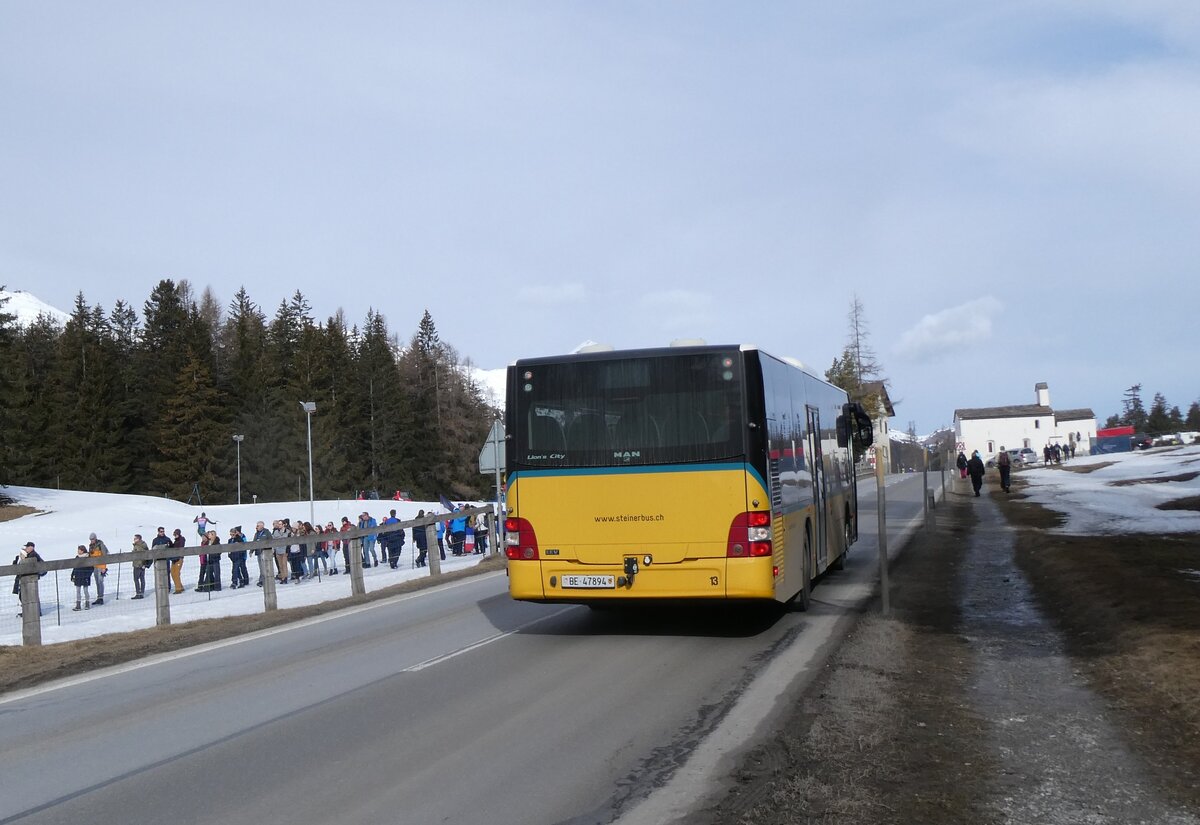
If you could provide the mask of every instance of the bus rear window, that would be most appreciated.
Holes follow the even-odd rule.
[[[518,366],[515,459],[525,467],[595,467],[707,461],[741,457],[744,449],[740,354],[735,351]]]

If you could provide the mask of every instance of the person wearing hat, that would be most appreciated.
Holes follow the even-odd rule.
[[[34,542],[28,541],[22,547],[17,555],[13,560],[13,564],[16,565],[28,560],[33,560],[39,562],[44,561],[36,551]],[[15,576],[12,593],[20,598],[22,581],[31,573]],[[38,577],[44,576],[46,572],[41,572]],[[38,615],[42,614],[38,605]],[[16,616],[21,617],[22,613],[18,612]]]
[[[107,574],[107,565],[98,563],[94,568],[94,582],[96,586],[97,597],[92,606],[103,605],[104,587],[103,581]],[[109,551],[103,541],[101,541],[94,532],[89,535],[89,555],[95,557],[107,555]]]

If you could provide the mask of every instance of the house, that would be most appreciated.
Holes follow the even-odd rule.
[[[1088,454],[1096,434],[1096,424],[1093,410],[1085,408],[1057,410],[1051,408],[1048,383],[1040,382],[1035,385],[1035,404],[1030,404],[954,410],[954,423],[957,448],[969,455],[977,449],[986,460],[1002,449],[1031,448],[1039,456],[1047,445],[1075,446],[1077,453]]]
[[[867,452],[869,466],[875,467],[875,451],[877,446],[887,447],[890,443],[889,426],[889,419],[896,414],[884,381],[864,381],[861,386],[861,393],[862,403],[871,417],[873,425],[873,445]]]

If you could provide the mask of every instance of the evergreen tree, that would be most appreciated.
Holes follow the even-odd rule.
[[[1140,396],[1141,390],[1141,383],[1132,386],[1125,391],[1125,398],[1123,404],[1122,425],[1133,426],[1136,432],[1145,432],[1147,421],[1147,415]]]
[[[119,404],[114,402],[121,390],[116,360],[116,352],[107,318],[99,306],[90,307],[81,292],[76,297],[74,310],[57,342],[56,369],[51,379],[57,413],[52,419],[49,434],[59,452],[58,466],[63,486],[75,489],[101,491],[127,491],[130,462],[129,454],[124,444],[124,422]]]
[[[357,356],[357,376],[363,400],[364,430],[364,488],[382,491],[391,488],[400,489],[405,461],[403,432],[410,426],[408,400],[403,391],[395,357],[395,347],[383,316],[373,310],[369,310]]]
[[[1185,422],[1186,428],[1191,431],[1200,431],[1200,401],[1193,401],[1189,407]]]
[[[1146,432],[1150,435],[1162,435],[1170,431],[1170,421],[1166,399],[1162,393],[1155,393],[1146,422]]]
[[[224,495],[218,479],[228,462],[231,446],[227,433],[228,425],[217,402],[218,396],[209,367],[190,349],[185,364],[176,377],[173,389],[164,403],[159,427],[160,458],[152,464],[152,473],[159,490],[172,498],[187,499],[197,484],[203,498]]]
[[[1108,429],[1123,426],[1122,420],[1120,416],[1115,414],[1109,416],[1104,424],[1104,428]]]
[[[266,378],[266,318],[243,287],[237,293],[228,308],[220,338],[227,365],[228,408],[232,411],[230,439],[235,433],[243,436],[240,452],[241,479],[244,501],[255,495],[265,496],[271,471],[267,456],[269,424],[272,412]],[[237,448],[235,444],[235,481],[232,500],[236,500]]]
[[[1182,412],[1178,406],[1172,406],[1168,415],[1170,432],[1178,432],[1183,430],[1184,426],[1184,422]]]
[[[10,300],[6,297],[0,297],[0,433],[10,434],[3,440],[10,443],[15,432],[13,419],[15,412],[12,402],[14,379],[12,366],[14,361],[14,347],[16,336],[15,316],[5,311],[5,304]],[[11,476],[10,459],[9,452],[16,447],[11,443],[0,446],[0,486],[7,484]],[[5,286],[0,284],[0,292],[5,291]]]
[[[13,350],[13,358],[5,362],[12,376],[9,398],[12,415],[6,437],[0,440],[0,449],[4,449],[12,476],[12,483],[30,486],[57,487],[59,448],[50,434],[57,425],[58,408],[52,377],[57,369],[57,341],[63,330],[51,317],[42,314],[29,326],[19,331]]]

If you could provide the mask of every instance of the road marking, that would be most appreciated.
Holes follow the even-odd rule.
[[[500,576],[506,571],[497,571],[433,587],[331,612],[266,629],[175,651],[155,655],[148,658],[113,666],[14,692],[0,696],[0,705],[6,704],[38,696],[47,693],[165,663],[303,628],[333,619],[351,616],[371,610],[483,581]]]
[[[424,661],[402,669],[400,672],[418,672],[435,665],[480,648],[489,644],[520,632],[530,627],[555,617],[574,608],[576,606],[569,606],[521,625],[512,630],[488,637],[456,650]]]

